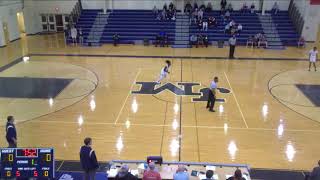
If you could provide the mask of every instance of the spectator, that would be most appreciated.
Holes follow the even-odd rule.
[[[214,28],[217,24],[217,22],[215,18],[213,17],[209,17],[208,22],[209,27],[213,26]]]
[[[250,43],[252,48],[253,48],[254,44],[254,37],[253,36],[249,36],[247,40],[246,46],[247,48]]]
[[[193,12],[193,18],[195,25],[197,23],[198,17],[198,9],[194,9],[196,10]]]
[[[304,47],[305,49],[306,45],[305,40],[303,36],[301,36],[298,41],[298,49],[300,47]]]
[[[171,2],[169,5],[169,10],[173,10],[174,8],[174,4]]]
[[[221,0],[220,5],[221,5],[221,9],[226,9],[227,1],[225,0]]]
[[[17,136],[16,129],[14,123],[15,120],[13,116],[9,116],[7,117],[6,132],[6,139],[8,143],[8,147],[11,148],[16,148],[17,146]]]
[[[73,26],[71,29],[71,35],[73,44],[75,44],[76,46],[77,42],[77,29]]]
[[[190,14],[192,10],[192,6],[190,2],[191,1],[188,1],[185,6],[184,12]]]
[[[225,20],[225,21],[229,21],[230,19],[230,12],[227,10],[224,16]]]
[[[196,44],[203,46],[204,45],[204,41],[202,40],[204,40],[202,34],[199,34],[197,38],[198,39],[198,43]]]
[[[226,24],[224,32],[225,34],[229,34],[230,32],[230,24],[228,24],[230,23]]]
[[[237,169],[234,174],[235,175],[227,179],[228,180],[246,180],[246,179],[242,177],[242,173],[240,169]]]
[[[241,9],[242,14],[243,13],[246,13],[248,11],[248,7],[246,3],[244,3]]]
[[[84,179],[87,180],[94,180],[95,178],[96,171],[99,167],[97,159],[95,153],[95,151],[91,148],[92,144],[92,139],[88,137],[84,139],[84,145],[81,147],[80,152],[80,160],[82,167],[84,171]]]
[[[116,180],[138,180],[138,178],[130,173],[129,170],[129,169],[128,165],[123,165],[119,170],[119,171],[116,176],[115,179]]]
[[[227,9],[227,11],[232,12],[233,12],[233,8],[231,3],[229,3]]]
[[[158,12],[158,10],[156,6],[154,6],[152,12],[153,10],[153,13],[155,17],[156,18],[157,18]]]
[[[118,46],[117,45],[119,42],[119,36],[116,32],[116,34],[114,34],[112,38],[113,38],[113,42],[114,46]]]
[[[198,29],[199,31],[203,29],[203,22],[200,18],[198,21]]]
[[[168,36],[166,33],[163,38],[163,46],[164,46],[168,47],[169,45]]]
[[[189,175],[186,171],[188,170],[182,165],[179,165],[177,170],[175,174],[173,175],[173,179],[176,180],[189,180]]]
[[[275,2],[272,8],[272,12],[273,14],[277,14],[279,10],[279,6],[278,6],[277,2]]]
[[[266,38],[264,34],[265,33],[262,33],[259,38],[258,43],[258,48],[260,48],[260,45],[262,44],[266,45],[265,46],[266,49],[268,47],[268,43]]]
[[[203,14],[204,14],[202,9],[200,8],[198,12],[198,19],[202,20],[203,18]]]
[[[239,23],[237,27],[237,33],[240,34],[243,28],[241,24]]]
[[[207,48],[209,44],[208,37],[209,36],[205,35],[203,37],[203,43],[205,46]]]
[[[203,4],[198,8],[204,10],[206,9],[206,6]]]
[[[203,31],[207,31],[208,29],[208,23],[207,19],[204,19],[203,22],[202,29]]]
[[[235,21],[233,20],[232,19],[229,23],[230,28],[233,28],[235,25]]]
[[[163,7],[163,10],[167,11],[168,10],[166,2]]]
[[[223,8],[221,8],[220,13],[221,16],[224,16],[225,14],[225,9]]]
[[[318,166],[314,168],[313,169],[311,173],[310,174],[309,179],[312,180],[319,180],[320,178],[320,159],[318,162]]]
[[[167,18],[167,11],[164,9],[163,9],[161,14],[161,18],[162,20],[166,20]]]
[[[158,35],[157,33],[155,42],[155,46],[156,48],[159,44],[160,46],[161,41],[161,37],[159,33]]]
[[[212,9],[212,5],[209,1],[205,10],[207,12],[211,12],[213,8]]]
[[[161,180],[161,176],[160,175],[155,169],[155,164],[152,162],[150,162],[148,166],[149,168],[150,169],[144,172],[142,180]]]
[[[198,40],[196,35],[194,34],[192,35],[191,35],[190,39],[190,43],[191,47],[194,45],[196,45],[196,49],[198,46]]]
[[[202,179],[205,180],[212,180],[212,178],[214,174],[215,173],[211,170],[207,170],[206,173],[206,179]]]
[[[254,13],[255,11],[255,5],[256,4],[252,3],[250,9],[250,13]]]
[[[198,6],[196,2],[195,2],[193,7],[195,11],[195,9],[198,9]]]
[[[83,37],[83,33],[81,28],[80,27],[78,31],[79,33],[79,42],[81,46],[83,43],[83,39],[84,41]]]

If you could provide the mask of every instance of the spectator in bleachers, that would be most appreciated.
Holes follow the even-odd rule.
[[[245,2],[242,7],[241,10],[242,13],[247,13],[248,11],[248,7],[246,3],[247,2]]]
[[[279,6],[278,6],[277,2],[275,2],[272,8],[272,12],[273,14],[277,14],[279,10]]]
[[[158,10],[156,6],[154,6],[152,10],[153,14],[154,14],[155,18],[157,18],[158,12]]]
[[[208,36],[207,35],[203,35],[203,43],[205,46],[207,48],[209,44]]]
[[[320,159],[318,162],[318,166],[314,168],[313,169],[311,173],[310,174],[309,179],[312,180],[319,180],[320,178]]]
[[[187,170],[184,165],[179,165],[177,170],[175,174],[173,175],[173,179],[176,180],[189,180],[189,173],[188,175]]]
[[[198,5],[195,1],[194,3],[194,7],[193,5],[194,10],[198,9]]]
[[[206,179],[202,179],[205,180],[212,180],[214,174],[213,170],[207,170],[206,173]]]
[[[160,34],[157,34],[156,37],[154,45],[155,43],[155,47],[158,47],[156,46],[160,45],[161,41],[161,38]]]
[[[207,31],[208,29],[208,22],[206,18],[204,18],[202,28],[203,31]]]
[[[192,6],[190,2],[191,1],[188,1],[185,6],[184,12],[188,14],[190,14],[192,11]]]
[[[300,47],[304,47],[305,49],[306,45],[305,40],[303,36],[301,36],[298,41],[298,49]]]
[[[164,8],[161,13],[161,20],[167,20],[167,12]]]
[[[246,180],[246,179],[242,177],[242,173],[240,169],[237,169],[234,174],[235,175],[227,179],[228,180]]]
[[[198,40],[196,35],[194,34],[193,35],[192,34],[190,38],[190,42],[191,48],[194,44],[195,45],[197,49],[198,45]]]
[[[198,29],[199,31],[203,29],[203,22],[200,18],[197,23],[198,25]]]
[[[71,29],[71,36],[73,44],[76,45],[77,43],[77,30],[74,25]]]
[[[230,28],[233,28],[236,24],[234,20],[231,20],[229,23]]]
[[[150,162],[148,166],[148,170],[147,170],[144,172],[142,180],[161,180],[161,176],[160,176],[159,172],[156,171],[155,163],[154,162]]]
[[[261,34],[258,41],[258,48],[260,48],[260,45],[262,44],[266,45],[265,46],[266,49],[268,47],[268,43],[266,37],[264,33],[261,33]]]
[[[251,44],[252,49],[254,45],[254,37],[253,36],[249,36],[246,43],[246,47],[249,47],[247,46]]]
[[[192,19],[194,22],[196,24],[198,20],[198,9],[196,8],[192,14]]]
[[[220,5],[221,5],[221,9],[226,9],[227,1],[225,0],[221,0]]]
[[[204,38],[202,34],[198,34],[198,38],[197,36],[198,43],[197,43],[200,47],[200,45],[203,46],[204,44]]]
[[[209,17],[208,22],[209,27],[215,27],[217,24],[217,22],[215,18],[213,17]]]
[[[92,139],[88,137],[84,139],[84,145],[81,147],[80,152],[80,160],[82,167],[82,168],[84,171],[84,179],[87,180],[94,180],[95,178],[96,171],[99,167],[99,165],[96,157],[95,152],[92,148]]]
[[[240,34],[243,28],[241,24],[239,23],[238,22],[237,29],[237,34]]]
[[[229,34],[230,32],[230,24],[229,23],[225,25],[225,29],[224,32],[225,34]]]
[[[224,20],[227,21],[231,20],[230,19],[230,12],[227,10],[224,16]]]
[[[204,10],[206,9],[206,6],[203,4],[198,8]]]
[[[255,4],[253,2],[250,7],[250,13],[254,13],[255,11]]]
[[[224,16],[226,12],[227,11],[223,8],[221,8],[220,13],[221,16]]]
[[[211,12],[213,8],[212,9],[212,5],[209,1],[205,10],[205,12]]]
[[[198,19],[202,20],[203,19],[203,15],[204,13],[202,9],[200,8],[198,12]]]
[[[169,46],[169,41],[168,36],[169,35],[165,34],[163,40],[163,42],[164,40],[163,45],[167,47]]]
[[[122,165],[117,174],[115,177],[115,180],[138,180],[138,178],[130,173],[129,170],[129,169],[128,165]]]
[[[169,5],[169,10],[173,10],[174,9],[174,5],[171,1]]]
[[[166,2],[163,7],[163,10],[167,11],[168,10]]]
[[[13,116],[9,116],[7,117],[6,132],[6,139],[8,143],[8,147],[11,148],[16,148],[17,146],[17,134],[14,122],[15,120]]]
[[[119,38],[120,38],[118,34],[116,33],[115,33],[112,38],[113,38],[113,45],[116,46],[117,46],[117,45],[119,42]]]
[[[233,12],[233,8],[231,3],[229,3],[227,9],[227,11],[232,12]]]

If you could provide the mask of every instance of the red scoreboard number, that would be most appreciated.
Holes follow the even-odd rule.
[[[38,155],[37,149],[17,149],[17,156],[20,157],[37,157]]]

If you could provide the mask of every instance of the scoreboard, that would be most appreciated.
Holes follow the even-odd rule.
[[[54,178],[55,167],[54,160],[54,150],[51,148],[0,148],[0,157],[1,161],[0,168],[0,178],[10,178],[19,177],[30,178],[34,177],[35,178]]]

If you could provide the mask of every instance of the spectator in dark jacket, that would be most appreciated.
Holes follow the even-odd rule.
[[[14,123],[14,118],[13,116],[9,116],[7,117],[6,132],[6,138],[9,145],[8,147],[11,148],[16,148],[17,146],[17,136],[16,129]]]
[[[318,166],[313,169],[310,175],[309,179],[312,180],[319,180],[320,178],[320,159],[318,162]]]
[[[128,165],[123,165],[120,169],[117,175],[116,174],[115,180],[138,180],[138,178],[130,173],[129,170],[129,169]]]
[[[82,167],[84,171],[84,179],[87,180],[94,180],[95,178],[96,171],[99,167],[98,163],[94,150],[91,148],[92,144],[92,139],[88,137],[84,139],[84,145],[81,147],[80,152],[80,160]]]
[[[234,174],[235,175],[227,179],[228,180],[246,180],[246,179],[242,177],[242,173],[240,169],[237,169]]]

